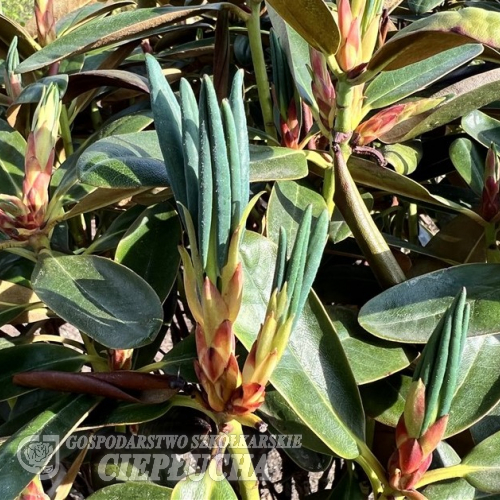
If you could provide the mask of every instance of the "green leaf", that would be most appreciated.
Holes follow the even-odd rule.
[[[475,212],[441,196],[431,194],[423,185],[405,176],[399,174],[387,168],[379,166],[373,162],[355,157],[351,157],[348,164],[353,178],[357,183],[414,200],[432,204],[447,211],[463,213],[483,226],[485,224],[484,220]]]
[[[286,231],[287,239],[287,252],[289,256],[295,241],[300,222],[307,207],[312,204],[312,212],[313,218],[318,218],[326,207],[323,197],[314,190],[305,182],[285,181],[280,181],[274,185],[269,201],[267,216],[267,233],[269,238],[276,244],[278,244],[281,227]]]
[[[122,484],[116,484],[102,488],[88,498],[88,500],[170,500],[172,493],[172,489],[152,483],[143,481],[139,482],[134,482],[130,481]]]
[[[111,136],[101,139],[88,147],[82,154],[77,163],[80,180],[89,185],[98,187],[119,189],[137,187],[157,187],[170,185],[156,131],[144,131]],[[275,180],[287,180],[303,178],[309,173],[306,158],[303,152],[280,147],[250,146],[250,182],[265,182]],[[146,126],[151,122],[150,118],[139,115],[140,124]],[[130,119],[125,120],[125,127],[129,126]],[[24,148],[22,160],[24,163]],[[20,178],[22,184],[23,166],[22,174]]]
[[[278,14],[314,48],[328,55],[333,55],[337,52],[340,41],[340,34],[337,25],[331,12],[322,0],[296,0],[292,2],[285,0],[266,0],[266,3],[270,5]]]
[[[191,475],[177,483],[171,494],[171,500],[204,500],[213,498],[219,500],[237,500],[237,497],[229,482],[222,476],[217,477],[211,466],[205,473]]]
[[[401,39],[410,33],[419,32],[427,32],[431,31],[457,33],[466,38],[471,39],[493,48],[500,48],[500,12],[493,11],[474,7],[468,7],[463,9],[446,11],[437,13],[414,22],[402,30],[398,32],[394,38]]]
[[[0,149],[2,152],[0,159],[0,183],[2,187],[2,194],[7,194],[19,197],[22,197],[22,185],[24,174],[24,161],[26,149],[26,142],[20,133],[13,129],[5,122],[0,120]]]
[[[500,91],[500,69],[495,69],[459,81],[445,88],[430,96],[432,98],[453,96],[435,109],[403,122],[381,137],[382,141],[388,143],[403,142],[423,134],[463,116],[494,101]]]
[[[41,99],[44,89],[53,83],[57,86],[61,100],[64,96],[68,86],[68,75],[59,75],[51,76],[39,79],[38,81],[23,88],[23,89],[17,98],[14,104],[38,103]]]
[[[409,175],[415,171],[423,153],[421,143],[418,141],[412,141],[404,144],[398,144],[386,145],[382,148],[382,152],[388,163],[392,165],[396,171],[398,173],[402,175]]]
[[[452,479],[450,480],[442,481],[428,485],[421,491],[428,500],[473,500],[475,496],[475,489],[464,479]],[[462,461],[460,457],[447,442],[442,441],[434,452],[432,468],[448,467],[459,464]]]
[[[21,492],[35,476],[39,472],[46,466],[61,444],[87,415],[97,403],[97,398],[84,395],[79,396],[69,395],[48,409],[44,411],[18,432],[9,438],[0,448],[0,497],[4,500],[15,500]],[[49,441],[52,446],[49,453],[33,467],[32,471],[28,470],[19,459],[17,453],[31,442],[41,442],[44,437],[55,437],[59,442]]]
[[[485,156],[481,154],[476,145],[468,139],[464,138],[460,138],[453,142],[450,148],[450,158],[458,172],[464,180],[478,196],[481,196],[483,188],[484,168]],[[462,123],[464,123],[467,117],[464,117]]]
[[[326,310],[338,335],[356,380],[357,384],[365,384],[388,376],[407,367],[418,354],[408,346],[395,344],[390,342],[375,339],[365,331],[357,322],[357,313],[352,309],[339,306],[327,306]]]
[[[450,416],[446,430],[446,436],[455,435],[470,427],[482,418],[494,408],[500,400],[500,385],[498,381],[498,374],[500,370],[500,338],[496,336],[487,336],[467,339],[459,368],[457,389],[453,398],[450,412]]]
[[[162,301],[167,297],[176,279],[180,260],[180,255],[177,248],[181,238],[181,228],[176,211],[167,202],[147,208],[134,222],[127,231],[116,249],[115,260],[131,269],[151,285]]]
[[[116,248],[121,239],[134,221],[144,212],[144,206],[136,205],[118,215],[104,232],[88,246],[84,253],[87,254],[105,252]]]
[[[404,410],[406,397],[412,381],[412,377],[397,373],[388,377],[360,387],[360,391],[365,411],[368,416],[385,425],[395,428],[398,421]]]
[[[72,349],[62,346],[43,343],[36,343],[16,346],[0,350],[0,365],[2,369],[0,377],[0,400],[3,401],[34,390],[32,388],[24,387],[14,384],[12,380],[13,375],[17,373],[24,372],[42,370],[52,370],[74,372],[78,372],[86,360],[86,356]]]
[[[363,306],[360,312],[359,321],[364,328],[375,336],[389,340],[413,343],[425,343],[436,326],[440,318],[459,290],[463,287],[467,287],[468,301],[471,305],[471,318],[469,328],[469,337],[496,334],[500,333],[500,268],[495,264],[466,264],[430,273],[407,281],[381,293]]]
[[[115,1],[111,4],[90,4],[75,10],[66,15],[62,19],[57,22],[56,30],[59,37],[63,35],[67,32],[99,16],[102,16],[117,9],[127,7],[134,4],[134,2],[130,0],[121,0],[119,1]]]
[[[366,98],[362,108],[367,111],[371,109],[383,108],[403,99],[428,86],[462,65],[478,56],[484,50],[481,44],[467,44],[447,50],[421,61],[393,71],[384,71],[373,80],[367,87],[365,93]]]
[[[267,387],[265,401],[259,410],[259,414],[264,418],[265,422],[282,434],[289,435],[295,434],[302,437],[301,443],[306,449],[311,450],[318,454],[319,456],[330,455],[331,451],[326,445],[307,425],[290,407],[285,399],[281,396],[279,392],[271,387]]]
[[[498,452],[500,444],[500,432],[497,432],[474,447],[470,453],[463,459],[462,464],[466,472],[464,476],[467,481],[476,488],[482,491],[493,493],[500,493],[500,456]]]
[[[355,458],[359,455],[358,442],[364,440],[364,420],[363,411],[354,379],[340,342],[324,309],[314,293],[311,293],[283,356],[271,378],[271,382],[297,414],[335,454],[347,458]],[[254,233],[246,232],[241,250],[245,284],[242,306],[235,328],[236,334],[246,348],[250,348],[257,335],[259,326],[263,321],[273,281],[268,278],[273,275],[276,256],[276,246],[266,239]]]
[[[91,429],[108,427],[112,426],[131,425],[138,424],[155,420],[160,418],[168,412],[172,406],[170,402],[158,404],[140,404],[128,403],[120,404],[114,408],[102,408],[103,411],[97,411],[93,413],[85,423],[85,427]]]
[[[102,488],[88,498],[88,500],[170,500],[172,493],[172,489],[152,483],[144,481],[138,482],[134,482],[130,481],[122,484],[116,484]]]
[[[159,145],[158,137],[155,131],[148,131],[113,136],[99,140],[87,148],[78,159],[77,167],[80,180],[86,184],[98,187],[119,189],[143,187],[160,187],[169,185],[169,180]]]
[[[434,8],[443,3],[442,0],[408,0],[408,6],[413,13],[418,14],[423,14],[430,11]]]
[[[147,344],[153,340],[161,327],[163,314],[161,304],[154,290],[141,278],[124,266],[105,258],[94,256],[54,256],[46,251],[41,254],[40,259],[33,273],[32,281],[35,292],[57,315],[108,348],[121,349],[140,347]]]
[[[472,137],[484,146],[488,148],[493,144],[500,147],[500,121],[490,117],[484,113],[478,110],[476,110],[463,117],[461,124],[463,129]]]
[[[310,48],[308,43],[291,27],[279,16],[273,8],[268,5],[268,13],[274,29],[278,36],[281,47],[285,52],[287,57],[289,68],[301,97],[309,106],[315,106],[315,100],[312,92],[311,83],[311,76],[309,72],[308,66],[310,66]]]
[[[199,15],[207,11],[228,8],[235,10],[239,9],[227,3],[221,2],[204,6],[152,8],[136,9],[100,19],[95,19],[57,39],[22,62],[17,69],[20,73],[31,72],[72,56],[125,41],[138,40],[163,31],[170,25],[190,17]]]
[[[500,340],[497,336],[467,338],[459,370],[457,388],[452,401],[449,419],[445,434],[446,438],[460,433],[469,428],[488,414],[500,402],[500,386],[498,382],[498,375],[500,368],[499,354]],[[368,415],[385,424],[394,427],[403,411],[406,397],[411,381],[409,377],[396,374],[386,379],[361,387],[364,406]]]

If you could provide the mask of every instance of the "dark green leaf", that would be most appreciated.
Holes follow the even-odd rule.
[[[177,249],[181,239],[181,227],[177,213],[169,204],[163,203],[146,209],[134,222],[121,240],[116,250],[115,260],[131,269],[151,285],[162,301],[167,297],[176,279],[180,259],[180,255]]]
[[[490,117],[484,113],[478,110],[476,110],[463,117],[461,124],[465,131],[484,146],[489,148],[493,142],[497,147],[500,146],[500,121]]]
[[[14,374],[24,372],[42,370],[54,370],[72,372],[78,372],[85,362],[86,356],[72,349],[63,346],[41,343],[35,343],[33,344],[21,345],[0,350],[0,366],[2,366],[2,370],[0,378],[0,400],[5,400],[15,397],[33,390],[33,389],[13,384],[12,378]]]
[[[22,197],[22,185],[24,174],[24,160],[26,149],[26,142],[20,133],[11,128],[6,122],[0,121],[0,149],[2,152],[0,159],[0,183],[2,186],[2,194],[7,194]]]
[[[44,251],[35,269],[32,281],[35,292],[58,315],[106,347],[117,349],[135,348],[145,345],[155,338],[162,324],[163,311],[158,297],[151,287],[141,278],[124,266],[105,258],[94,256],[54,256]]]
[[[39,472],[48,464],[51,458],[56,452],[59,446],[88,414],[97,402],[96,398],[88,396],[81,396],[70,395],[43,412],[18,432],[9,438],[0,448],[0,497],[4,500],[15,500],[21,492],[35,476]],[[43,442],[44,437],[52,437],[59,442],[47,441],[50,447],[49,453],[30,470],[25,466],[30,464],[19,460],[19,456],[24,456],[22,450],[31,442]],[[17,455],[19,450],[22,455]]]
[[[483,188],[484,166],[485,157],[480,152],[475,144],[467,138],[460,138],[453,142],[450,148],[450,157],[456,169],[465,181],[478,196],[481,196]]]

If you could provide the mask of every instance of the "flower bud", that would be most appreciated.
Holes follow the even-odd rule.
[[[35,0],[35,16],[38,33],[38,42],[43,47],[54,41],[56,38],[54,11],[54,0]]]
[[[499,194],[500,188],[500,164],[497,151],[496,146],[492,143],[488,151],[485,164],[484,179],[484,184],[481,203],[480,212],[482,216],[486,221],[490,221],[498,214],[500,206],[500,198]]]

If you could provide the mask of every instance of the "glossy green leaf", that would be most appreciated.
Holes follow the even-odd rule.
[[[404,197],[409,199],[423,202],[440,207],[448,211],[452,211],[464,214],[476,221],[480,224],[484,225],[484,221],[478,214],[471,210],[447,199],[441,196],[431,194],[423,185],[390,169],[376,165],[375,163],[367,160],[351,156],[348,166],[355,181],[360,184]]]
[[[288,242],[287,247],[288,255],[291,252],[296,236],[300,222],[307,207],[312,204],[312,210],[313,218],[317,218],[323,211],[326,207],[323,197],[320,195],[305,182],[285,181],[280,181],[274,185],[269,201],[267,216],[267,235],[274,243],[278,244],[280,231],[282,227],[286,232]]]
[[[185,479],[177,483],[172,492],[171,497],[172,500],[204,500],[213,498],[219,500],[237,500],[237,497],[229,482],[222,476],[217,477],[212,466],[205,473],[190,475]]]
[[[2,186],[2,193],[22,197],[22,185],[24,174],[24,160],[26,149],[26,142],[20,133],[13,129],[5,122],[0,120],[0,149],[2,152],[0,159],[0,182]]]
[[[152,483],[143,481],[139,482],[130,481],[122,484],[116,484],[108,486],[99,490],[88,498],[88,500],[170,500],[172,493],[172,489]]]
[[[328,55],[332,55],[336,53],[340,42],[340,35],[339,30],[331,12],[322,0],[295,0],[293,3],[286,0],[266,0],[266,2],[296,31],[314,48]]]
[[[478,196],[481,196],[483,188],[484,168],[485,156],[481,154],[476,145],[468,139],[464,138],[460,138],[453,142],[450,148],[450,158],[458,172],[464,180]]]
[[[131,269],[151,285],[162,301],[167,297],[176,279],[180,260],[180,255],[177,248],[181,239],[181,227],[177,213],[169,204],[163,203],[146,209],[134,222],[121,240],[116,250],[115,260]]]
[[[190,17],[199,15],[203,12],[225,8],[238,9],[234,5],[222,2],[204,6],[152,8],[136,9],[100,19],[95,19],[60,37],[22,62],[17,69],[21,74],[45,67],[68,57],[111,45],[115,43],[141,39],[160,32],[170,25]]]
[[[147,131],[121,135],[117,135],[102,139],[88,147],[79,158],[77,164],[80,180],[89,185],[98,187],[119,189],[128,188],[169,186],[169,180],[155,131]]]
[[[463,116],[494,101],[500,90],[500,68],[489,71],[461,80],[437,92],[430,97],[435,98],[453,96],[434,110],[405,121],[395,127],[389,132],[381,137],[381,141],[389,143],[403,142],[423,134]]]
[[[2,366],[2,371],[0,377],[0,400],[6,400],[34,390],[30,388],[19,386],[13,383],[12,378],[14,374],[22,372],[42,370],[52,370],[74,372],[78,372],[85,362],[87,357],[75,350],[62,346],[43,343],[36,343],[16,346],[0,350],[0,366]]]
[[[393,71],[384,71],[369,83],[365,91],[366,98],[363,105],[365,110],[375,109],[385,107],[403,99],[428,86],[452,71],[476,57],[484,50],[481,44],[467,44],[440,53],[421,61]]]
[[[108,486],[99,490],[88,498],[88,500],[170,500],[172,493],[172,489],[152,483],[143,481],[139,482],[130,481],[122,484],[116,484]]]
[[[356,380],[357,384],[365,384],[388,376],[407,367],[418,354],[408,346],[400,345],[374,338],[365,331],[357,322],[357,314],[355,310],[339,306],[327,306],[326,310],[339,337]]]
[[[493,142],[498,147],[500,144],[500,121],[493,118],[478,110],[476,110],[463,117],[461,124],[463,129],[472,137],[488,149]]]
[[[498,452],[500,444],[500,432],[497,432],[474,447],[470,453],[463,459],[462,466],[466,472],[464,476],[467,481],[479,490],[494,493],[500,493],[500,456]]]
[[[421,143],[418,141],[411,141],[407,143],[387,145],[382,148],[382,152],[388,163],[392,165],[396,171],[398,173],[402,175],[409,175],[415,171],[423,153]]]
[[[54,256],[44,251],[35,269],[32,281],[35,292],[56,314],[94,339],[107,347],[117,349],[135,348],[145,345],[154,339],[161,327],[163,314],[161,304],[154,290],[139,276],[124,266],[105,258],[94,256]]]
[[[318,299],[312,292],[295,329],[283,357],[271,378],[272,383],[299,416],[334,453],[347,458],[354,458],[358,456],[358,441],[364,439],[364,417],[355,382],[340,342],[330,321]],[[245,283],[242,308],[235,326],[236,334],[246,348],[250,348],[258,332],[259,326],[263,321],[272,284],[269,276],[273,276],[276,248],[269,240],[254,233],[246,233],[241,251]]]
[[[18,432],[9,438],[0,448],[0,498],[7,500],[15,500],[28,483],[48,464],[60,445],[87,415],[96,404],[97,397],[69,395],[48,409],[44,411]],[[45,436],[57,438],[59,442],[48,441],[47,455],[35,465],[31,471],[18,459],[18,450],[24,457],[22,450],[32,442],[41,442]]]
[[[495,264],[468,264],[437,271],[409,280],[382,293],[366,303],[360,311],[359,322],[366,330],[378,337],[394,341],[417,343],[423,343],[427,341],[442,315],[458,291],[465,286],[468,294],[468,301],[471,305],[471,318],[469,328],[469,337],[496,334],[500,333],[500,268]]]

